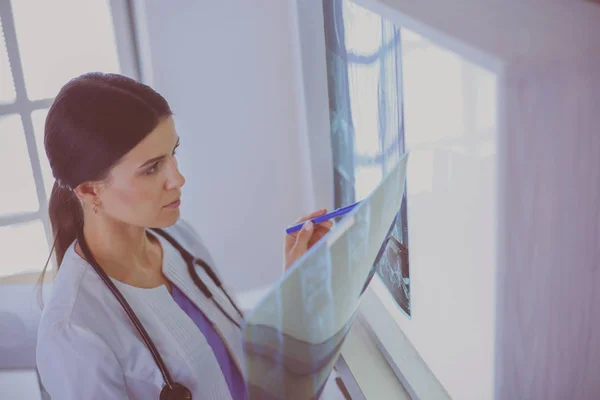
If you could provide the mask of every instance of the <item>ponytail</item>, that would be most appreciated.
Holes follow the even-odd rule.
[[[81,204],[74,192],[70,188],[59,185],[58,181],[55,181],[49,201],[49,215],[55,244],[54,244],[56,255],[57,269],[60,267],[66,251],[71,244],[75,240],[77,233],[81,228],[83,223],[83,213]]]
[[[61,185],[55,180],[49,201],[49,217],[52,229],[56,259],[56,270],[58,271],[67,249],[76,238],[78,230],[82,228],[83,222],[83,213],[81,204],[73,191],[69,188]],[[41,288],[44,281],[50,259],[52,255],[52,249],[41,274],[38,282]],[[38,293],[38,301],[43,308],[42,292]]]

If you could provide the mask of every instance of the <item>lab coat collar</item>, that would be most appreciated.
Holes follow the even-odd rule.
[[[197,287],[189,273],[187,265],[181,254],[167,240],[156,234],[161,243],[163,250],[163,275],[186,295],[207,318],[224,341],[244,377],[245,375],[242,360],[242,346],[240,329],[228,320],[213,303],[211,299],[207,298]],[[194,265],[199,277],[212,293],[214,299],[238,324],[242,324],[242,319],[222,291],[212,280],[200,266]],[[208,252],[203,246],[191,248],[187,243],[179,242],[185,249],[196,257],[204,260],[215,270],[212,260]],[[174,235],[175,240],[179,239]]]

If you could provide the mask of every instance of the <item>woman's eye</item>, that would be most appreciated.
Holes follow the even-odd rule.
[[[146,174],[149,175],[151,175],[157,172],[158,171],[159,163],[161,162],[155,162],[151,167],[146,170]]]

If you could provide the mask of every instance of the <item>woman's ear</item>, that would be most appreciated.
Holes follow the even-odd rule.
[[[76,195],[81,201],[89,206],[93,206],[95,204],[99,204],[100,202],[99,196],[100,192],[100,183],[94,182],[85,182],[75,187],[74,191]]]

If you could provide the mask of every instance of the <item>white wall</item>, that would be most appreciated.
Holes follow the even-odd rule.
[[[296,63],[290,2],[279,0],[254,0],[186,1],[141,0],[135,4],[137,18],[147,37],[142,37],[142,55],[149,55],[151,75],[147,81],[170,101],[182,144],[179,153],[180,166],[187,179],[182,200],[182,216],[196,227],[211,251],[227,283],[236,290],[250,289],[270,283],[279,276],[282,266],[284,228],[314,207],[307,146],[299,137],[296,77]]]

